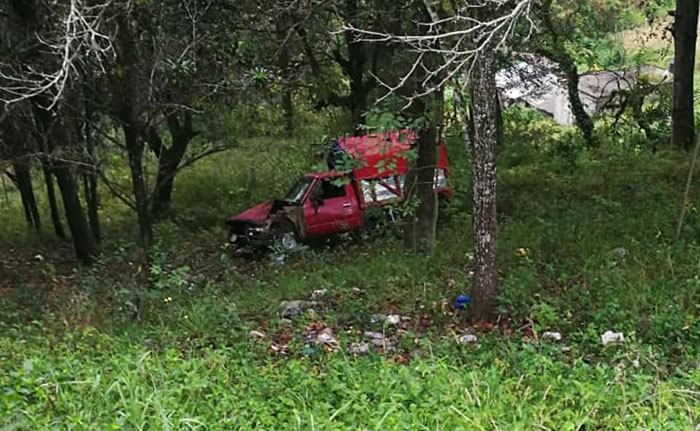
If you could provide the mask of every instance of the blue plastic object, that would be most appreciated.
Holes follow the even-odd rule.
[[[461,294],[455,298],[454,303],[454,307],[458,309],[462,308],[466,308],[469,304],[471,300],[471,295]]]

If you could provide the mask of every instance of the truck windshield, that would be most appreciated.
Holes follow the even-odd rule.
[[[297,181],[291,188],[284,198],[284,201],[294,204],[300,204],[301,200],[304,196],[309,188],[312,181],[312,178],[304,176],[297,180]]]

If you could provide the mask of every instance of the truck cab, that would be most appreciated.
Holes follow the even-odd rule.
[[[328,171],[307,173],[298,179],[283,198],[264,202],[228,219],[230,245],[236,253],[248,252],[261,247],[266,247],[277,241],[285,249],[293,249],[306,240],[357,229],[366,224],[370,209],[400,203],[404,197],[405,178],[408,168],[407,154],[416,139],[416,133],[410,129],[355,137],[337,139],[328,153]],[[448,200],[452,198],[453,192],[447,182],[449,175],[445,146],[441,143],[438,150],[438,165],[435,171],[435,192]]]

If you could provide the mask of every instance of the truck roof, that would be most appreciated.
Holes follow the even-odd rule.
[[[357,161],[359,166],[354,166],[352,171],[355,179],[365,179],[386,176],[387,172],[402,174],[406,172],[408,163],[405,154],[417,138],[417,133],[409,129],[400,130],[377,133],[354,137],[345,137],[337,139],[332,150],[347,154]],[[336,171],[311,174],[312,176],[322,178],[337,175]]]

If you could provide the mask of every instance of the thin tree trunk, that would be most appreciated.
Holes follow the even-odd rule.
[[[116,39],[118,43],[118,55],[121,65],[124,69],[123,77],[117,90],[121,97],[117,101],[116,109],[122,125],[132,179],[132,186],[141,242],[145,250],[147,265],[151,264],[151,250],[154,243],[150,206],[143,166],[144,143],[140,137],[144,129],[140,119],[143,103],[143,96],[140,91],[139,84],[141,80],[138,47],[135,41],[129,17],[121,15],[118,18],[119,29]]]
[[[47,197],[49,202],[50,212],[52,222],[56,236],[62,239],[65,239],[65,233],[61,221],[56,198],[52,175],[52,168],[49,161],[43,160],[41,161],[46,187]]]
[[[193,128],[191,113],[186,112],[182,124],[178,119],[176,114],[168,115],[167,122],[172,141],[172,145],[167,149],[161,146],[156,182],[153,196],[152,211],[154,217],[161,217],[165,215],[170,208],[172,200],[172,194],[175,175],[182,159],[185,154],[190,142],[195,135]]]
[[[20,192],[25,212],[25,217],[30,228],[32,227],[39,231],[41,230],[41,223],[32,184],[30,169],[27,163],[14,162],[13,165],[16,183]]]
[[[434,185],[437,162],[437,146],[439,138],[437,126],[420,129],[418,137],[417,182],[417,192],[419,200],[414,227],[415,246],[417,251],[424,252],[432,251],[435,246],[436,229],[438,212],[437,195],[434,191]]]
[[[499,287],[496,259],[497,214],[496,209],[497,177],[496,151],[499,132],[497,114],[498,109],[495,80],[495,54],[489,49],[480,53],[471,82],[470,143],[472,163],[473,213],[473,228],[475,264],[471,294],[472,298],[469,315],[473,322],[493,321],[496,316]]]
[[[132,186],[138,221],[140,238],[147,255],[147,259],[150,259],[150,251],[154,243],[151,215],[143,167],[143,146],[138,133],[133,126],[125,124],[123,128],[125,137],[132,180]]]
[[[367,102],[367,87],[364,81],[364,69],[366,61],[363,42],[359,40],[353,32],[348,30],[345,34],[348,52],[348,59],[345,65],[350,84],[350,97],[349,101],[352,121],[355,135],[361,135],[364,122]],[[358,0],[346,0],[346,11],[348,19],[351,23],[355,21],[359,12]]]
[[[285,135],[289,138],[293,137],[294,131],[294,113],[292,89],[289,70],[290,57],[289,52],[288,40],[291,35],[291,18],[289,12],[289,5],[284,1],[279,4],[282,10],[279,15],[276,27],[276,34],[278,42],[278,65],[282,79],[282,86],[281,103],[283,112]]]
[[[544,0],[541,5],[543,24],[544,28],[551,40],[551,45],[550,49],[540,49],[541,53],[558,63],[565,75],[567,82],[567,88],[570,105],[576,125],[584,136],[584,141],[588,147],[593,147],[596,145],[594,135],[594,125],[592,119],[585,110],[580,97],[579,86],[579,74],[574,60],[569,54],[563,40],[561,39],[560,30],[555,25],[553,21],[551,8],[552,4],[552,0]]]
[[[91,230],[80,203],[78,191],[78,185],[74,178],[69,166],[66,162],[60,161],[56,161],[53,166],[58,185],[61,192],[66,218],[70,229],[77,258],[87,264],[91,263],[97,253],[97,246]]]
[[[695,53],[699,6],[698,0],[676,0],[675,21],[673,26],[674,44],[674,76],[672,114],[672,146],[688,150],[692,148],[694,140],[694,87]]]
[[[85,147],[89,160],[89,164],[84,175],[84,193],[88,211],[88,217],[90,228],[97,243],[101,242],[101,228],[99,218],[99,198],[97,186],[98,181],[95,163],[94,138],[92,128],[94,113],[92,102],[94,95],[91,91],[88,95],[89,87],[84,84],[83,91],[85,102],[85,122],[84,126],[85,140]],[[93,81],[90,76],[89,81]]]

